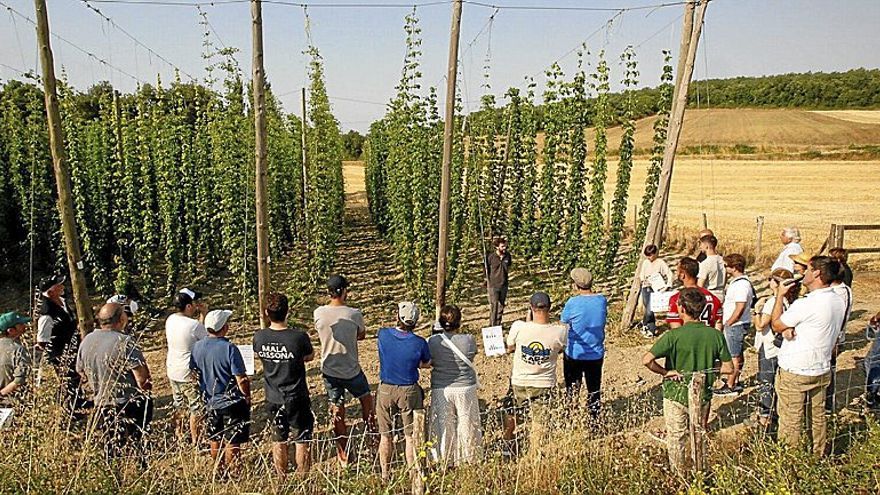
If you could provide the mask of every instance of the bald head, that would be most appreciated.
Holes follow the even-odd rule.
[[[119,329],[124,328],[126,322],[124,308],[122,305],[115,303],[107,303],[100,308],[96,317],[101,328],[104,329]]]

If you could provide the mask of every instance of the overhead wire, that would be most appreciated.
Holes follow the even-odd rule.
[[[147,82],[140,78],[96,55],[87,49],[82,47],[66,38],[52,31],[51,35],[60,41],[70,46],[106,67],[113,70],[134,80],[143,84],[147,84]],[[4,7],[9,11],[32,25],[36,26],[38,24],[32,18],[20,12],[4,2],[0,0],[0,7]]]
[[[110,25],[116,29],[132,41],[138,46],[144,49],[149,53],[175,70],[183,74],[193,81],[197,79],[193,76],[141,41],[103,12],[91,4],[94,0],[80,0],[87,8],[102,18]]]

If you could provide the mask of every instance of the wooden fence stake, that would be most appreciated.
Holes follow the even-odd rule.
[[[414,464],[410,466],[411,472],[411,487],[413,495],[421,495],[425,493],[424,474],[424,468],[425,458],[420,456],[421,449],[425,447],[426,438],[425,435],[425,409],[413,410],[413,431]]]
[[[694,372],[688,388],[688,401],[689,429],[692,453],[693,466],[696,471],[702,471],[705,452],[705,430],[703,427],[701,410],[703,389],[704,390],[706,377],[704,373],[700,372]]]
[[[757,219],[756,245],[755,254],[755,259],[757,260],[760,258],[762,249],[762,242],[764,222],[764,216],[758,216]]]

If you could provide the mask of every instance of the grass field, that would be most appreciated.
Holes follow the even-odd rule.
[[[740,150],[754,148],[751,152],[766,151],[811,151],[839,149],[864,146],[875,146],[880,144],[880,111],[810,111],[794,109],[688,109],[685,115],[685,121],[680,143],[680,149],[697,154],[702,146],[704,153],[711,154],[711,147],[731,148],[739,146]],[[639,150],[648,150],[652,145],[653,132],[652,127],[655,118],[640,119],[636,125],[635,148]],[[620,141],[621,128],[612,128],[608,135],[609,148],[616,148]]]

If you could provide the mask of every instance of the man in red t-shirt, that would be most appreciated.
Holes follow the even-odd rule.
[[[699,269],[699,263],[695,260],[688,257],[680,259],[677,269],[677,276],[685,288],[697,288],[706,296],[706,306],[698,320],[710,326],[720,330],[722,321],[722,305],[720,300],[707,289],[697,286],[697,280]],[[670,301],[669,310],[667,314],[666,321],[672,329],[682,326],[683,322],[680,316],[678,304],[679,292],[671,296]]]

